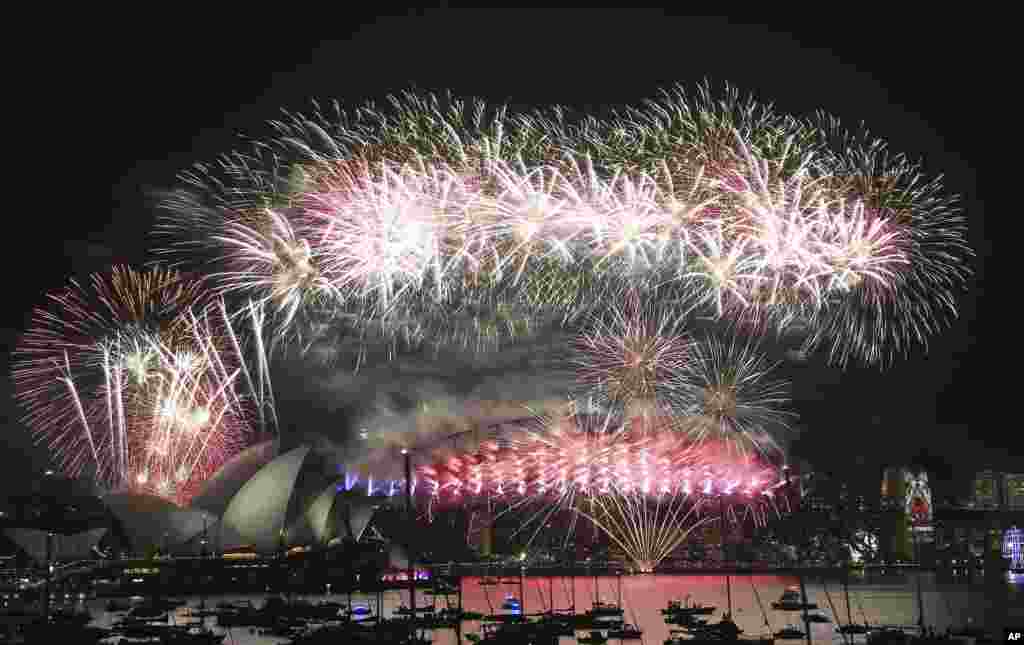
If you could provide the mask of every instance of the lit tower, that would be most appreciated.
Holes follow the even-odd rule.
[[[881,505],[886,518],[889,558],[897,560],[910,560],[914,557],[912,535],[910,524],[908,496],[909,498],[911,476],[908,470],[902,467],[891,467],[885,469],[882,482],[881,499]]]
[[[1003,538],[1002,553],[1003,558],[1007,560],[1010,568],[1016,571],[1024,570],[1024,531],[1014,526],[1005,531]]]

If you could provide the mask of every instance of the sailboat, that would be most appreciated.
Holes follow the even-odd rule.
[[[595,588],[595,599],[592,604],[592,608],[585,613],[592,617],[621,617],[624,612],[621,606],[621,576],[618,580],[619,590],[619,603],[617,604],[604,602],[598,599],[598,594],[599,584],[597,575],[594,576]]]
[[[607,633],[610,638],[625,640],[634,640],[641,639],[644,631],[632,623],[626,623],[618,628],[610,629]]]
[[[844,578],[844,592],[847,614],[847,624],[839,626],[839,632],[844,635],[860,635],[865,634],[869,631],[866,622],[864,624],[856,623],[852,620],[852,614],[849,591],[849,574],[847,569],[847,574]]]
[[[630,608],[631,617],[634,623],[626,623],[619,626],[608,631],[609,638],[616,638],[622,640],[632,640],[641,639],[644,631],[639,627],[639,623],[633,604]],[[619,607],[623,608],[622,594],[621,577],[620,575],[618,589],[618,599]]]
[[[804,631],[794,624],[788,624],[783,628],[775,632],[773,636],[775,639],[784,640],[802,640],[805,636]]]
[[[766,611],[752,578],[748,578],[753,592],[764,621],[764,626],[766,630],[766,633],[771,634],[771,625]],[[773,637],[778,637],[776,633]]]
[[[683,630],[690,634],[690,638],[676,638],[665,641],[667,645],[721,645],[725,643],[742,643],[746,645],[774,645],[774,638],[770,635],[764,637],[746,638],[741,639],[740,636],[743,632],[732,618],[731,585],[731,577],[726,575],[726,588],[728,608],[719,622],[715,623],[695,625]]]
[[[772,603],[772,608],[776,610],[787,611],[792,611],[813,610],[818,608],[817,603],[803,602],[802,595],[799,587],[788,587],[783,593],[779,600]]]
[[[715,613],[716,607],[711,605],[705,605],[690,601],[691,596],[688,595],[683,601],[677,600],[670,600],[667,607],[660,611],[663,615],[672,617],[690,615],[709,615]]]

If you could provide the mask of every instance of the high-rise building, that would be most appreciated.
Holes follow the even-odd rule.
[[[932,494],[928,474],[922,471],[912,471],[907,468],[898,468],[894,467],[885,469],[882,484],[882,509],[891,511],[902,510],[912,524],[917,528],[925,527],[931,524],[933,516]]]
[[[932,494],[928,476],[925,472],[913,473],[906,471],[905,486],[904,510],[915,530],[926,531],[931,527],[933,518]]]
[[[903,508],[904,502],[904,483],[907,472],[905,468],[891,467],[885,469],[883,476],[881,490],[881,506],[883,510],[897,510]]]
[[[932,494],[927,473],[920,471],[913,471],[905,467],[890,467],[884,471],[881,490],[881,507],[884,512],[885,518],[882,522],[884,538],[883,550],[889,559],[909,560],[920,556],[920,548],[922,544],[931,544],[934,540]]]
[[[1003,475],[1004,483],[1004,494],[1005,506],[1007,510],[1024,510],[1024,474],[1012,474],[1008,473]]]

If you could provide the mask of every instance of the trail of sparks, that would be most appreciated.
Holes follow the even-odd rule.
[[[50,297],[61,313],[37,308],[32,326],[15,351],[14,376],[17,400],[26,408],[26,423],[50,448],[69,475],[90,474],[103,486],[147,491],[183,504],[214,471],[249,440],[256,409],[263,410],[274,403],[265,390],[255,391],[237,335],[222,302],[208,309],[198,285],[171,271],[138,272],[117,268],[110,275],[94,275],[90,289],[76,284]]]
[[[964,221],[937,182],[922,183],[918,168],[871,140],[846,133],[834,123],[814,123],[779,114],[730,90],[719,100],[704,86],[693,99],[680,90],[604,123],[591,119],[570,127],[560,112],[512,116],[506,108],[456,102],[443,109],[438,97],[393,99],[391,113],[365,109],[332,122],[299,116],[275,125],[282,134],[258,156],[226,156],[216,168],[200,167],[185,179],[205,197],[181,192],[170,198],[159,230],[169,241],[163,252],[188,260],[189,253],[219,267],[208,276],[213,292],[271,305],[281,338],[321,315],[337,318],[337,313],[389,327],[396,313],[431,317],[434,305],[462,312],[486,303],[533,309],[524,319],[577,320],[602,298],[634,290],[661,299],[670,291],[684,307],[758,332],[783,331],[796,320],[810,328],[807,350],[824,345],[833,360],[884,364],[937,331],[955,311],[952,293],[968,276]],[[475,351],[499,351],[505,337],[491,333],[500,342],[471,344]],[[469,347],[460,333],[450,340]]]

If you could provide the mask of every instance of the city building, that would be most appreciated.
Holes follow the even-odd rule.
[[[879,518],[880,540],[879,549],[884,560],[906,561],[921,559],[933,550],[935,526],[932,493],[928,473],[904,467],[891,467],[885,469],[882,480],[880,506],[882,512]]]
[[[1024,510],[1024,474],[1003,472],[991,470],[985,470],[977,473],[973,480],[966,506],[978,510]]]
[[[1014,526],[1007,530],[1004,534],[1002,549],[1002,557],[1007,560],[1011,569],[1017,571],[1024,570],[1024,531]]]
[[[979,471],[971,478],[969,488],[958,504],[940,507],[935,520],[935,549],[938,560],[943,565],[969,566],[995,565],[1003,559],[1012,561],[1019,556],[1020,533],[1014,526],[1020,526],[1024,516],[1024,475],[990,470]]]
[[[1004,475],[1004,497],[1007,510],[1024,511],[1024,474],[1010,474],[1008,473]]]
[[[972,497],[969,504],[970,508],[983,509],[995,509],[1001,507],[1001,494],[1002,474],[989,470],[985,470],[976,474],[974,480],[972,490]]]

